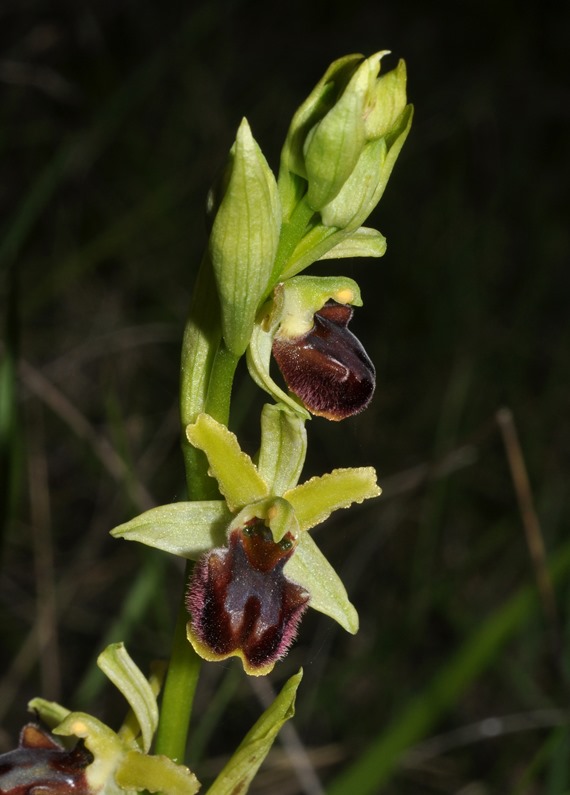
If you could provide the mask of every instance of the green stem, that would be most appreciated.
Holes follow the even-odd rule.
[[[170,660],[162,698],[159,724],[156,736],[155,753],[163,754],[180,763],[184,763],[188,732],[194,696],[199,675],[201,661],[186,637],[186,624],[189,619],[183,599],[179,607]],[[193,563],[189,562],[186,567],[185,584],[192,571]]]
[[[229,419],[231,394],[234,375],[239,358],[228,351],[221,337],[220,310],[211,264],[206,255],[202,262],[195,286],[192,305],[184,334],[181,358],[181,410],[182,444],[186,473],[188,496],[195,501],[219,497],[216,484],[207,474],[207,460],[203,453],[190,445],[186,439],[185,428],[204,410],[226,426]],[[185,572],[184,586],[176,623],[169,666],[164,686],[155,751],[179,762],[184,762],[187,737],[196,687],[199,675],[201,660],[187,639],[186,630],[188,615],[185,603],[186,584],[192,571],[193,564],[189,563]]]
[[[284,223],[281,229],[279,243],[274,266],[269,283],[268,293],[272,290],[275,284],[299,242],[301,241],[307,230],[311,220],[316,212],[309,206],[306,197],[299,201],[292,214],[290,220]]]

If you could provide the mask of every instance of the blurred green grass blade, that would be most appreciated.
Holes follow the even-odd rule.
[[[545,792],[549,795],[557,795],[563,792],[567,792],[570,785],[570,772],[568,762],[570,754],[570,732],[568,728],[564,728],[558,738],[558,741],[549,760],[550,764],[548,769],[547,784]]]
[[[4,342],[0,364],[0,555],[3,549],[4,541],[16,499],[20,452],[18,446],[18,424],[16,376],[19,340],[17,272],[11,267],[6,274],[6,307],[3,334]]]
[[[538,777],[547,766],[552,758],[557,755],[560,747],[566,750],[567,746],[567,741],[568,729],[564,727],[555,729],[547,736],[531,759],[523,773],[517,781],[516,785],[511,794],[512,795],[527,795],[532,792],[536,791],[538,784]],[[561,795],[562,790],[551,790],[547,791],[552,795]]]
[[[201,14],[199,9],[189,14],[185,23],[176,34],[174,39],[163,45],[132,72],[105,104],[94,124],[86,131],[63,142],[50,161],[36,179],[0,234],[0,271],[15,260],[23,244],[43,210],[53,197],[62,182],[79,167],[83,169],[90,166],[105,150],[122,124],[136,107],[145,100],[159,79],[172,63],[177,47],[189,46],[193,40],[199,39],[214,22],[215,16]]]
[[[166,564],[169,558],[166,554],[158,554],[154,550],[148,553],[145,549],[142,554],[143,560],[137,576],[122,603],[120,612],[103,637],[98,641],[99,648],[105,648],[112,643],[122,641],[127,644],[134,633],[143,624],[149,612],[151,603],[164,579]],[[94,661],[77,687],[73,697],[73,703],[79,705],[94,703],[107,681],[104,675]]]
[[[398,765],[400,757],[406,749],[426,735],[445,711],[452,706],[461,694],[495,659],[504,643],[513,635],[537,608],[538,600],[535,585],[528,585],[520,590],[488,619],[467,641],[446,666],[442,668],[422,693],[406,705],[390,727],[368,746],[358,760],[331,783],[327,791],[328,795],[378,795],[379,787],[388,781]],[[570,570],[570,544],[563,547],[554,558],[551,573],[554,582],[560,581]]]

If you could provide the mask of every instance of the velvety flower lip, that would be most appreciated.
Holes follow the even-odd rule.
[[[341,420],[359,413],[369,405],[375,389],[375,368],[357,337],[347,328],[353,313],[352,307],[329,300],[314,316],[314,325],[311,330],[296,338],[276,336],[273,342],[273,355],[290,390],[299,397],[311,413],[333,420]]]
[[[91,791],[85,775],[85,768],[93,762],[93,756],[80,741],[73,750],[66,749],[48,733],[34,724],[27,724],[21,731],[18,749],[0,755],[0,792],[4,795],[28,795],[28,793],[48,792],[52,795],[90,795]]]
[[[259,520],[255,518],[230,534],[228,547],[214,550],[204,555],[197,563],[189,585],[187,604],[191,617],[188,630],[190,639],[207,659],[217,660],[236,655],[241,657],[246,672],[259,675],[270,671],[277,660],[284,656],[295,637],[298,624],[309,603],[309,594],[305,589],[289,580],[282,570],[294,551],[294,542],[289,533],[278,543],[274,543],[271,531]]]

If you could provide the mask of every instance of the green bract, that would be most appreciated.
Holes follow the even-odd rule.
[[[339,577],[320,551],[307,530],[326,519],[333,511],[381,494],[371,467],[339,469],[296,486],[305,455],[306,441],[303,419],[282,405],[270,406],[266,405],[262,417],[262,439],[257,465],[240,448],[235,435],[204,413],[186,430],[190,443],[205,452],[210,466],[209,472],[217,481],[225,501],[185,502],[155,508],[114,529],[112,535],[139,542],[191,559],[197,559],[205,550],[222,545],[220,526],[226,520],[225,534],[228,538],[233,528],[244,525],[254,518],[261,519],[271,531],[274,541],[279,542],[288,532],[297,546],[285,568],[285,575],[310,593],[310,606],[330,616],[352,634],[358,630],[358,616]]]
[[[223,336],[228,349],[235,355],[241,355],[248,344],[255,315],[260,301],[266,290],[276,254],[281,220],[281,210],[276,180],[252,134],[245,118],[238,129],[235,143],[231,150],[225,190],[214,220],[209,241],[209,253],[215,274],[221,307]]]

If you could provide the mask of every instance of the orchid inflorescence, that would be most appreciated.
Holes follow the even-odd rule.
[[[149,510],[112,530],[113,537],[136,541],[194,562],[183,598],[187,615],[182,646],[174,640],[170,670],[179,672],[185,665],[173,659],[187,648],[210,662],[237,656],[248,674],[265,676],[287,652],[308,606],[327,615],[352,634],[358,630],[358,616],[341,581],[308,532],[337,511],[381,494],[372,467],[337,469],[299,484],[307,448],[306,421],[313,415],[337,421],[356,415],[369,405],[375,389],[375,369],[362,344],[348,328],[355,307],[363,305],[357,282],[345,277],[299,275],[312,263],[330,259],[383,256],[387,243],[379,231],[362,225],[379,202],[412,122],[412,108],[406,101],[406,72],[403,60],[390,72],[379,74],[384,50],[368,58],[351,54],[334,62],[293,117],[281,155],[278,178],[273,175],[245,119],[241,122],[221,181],[208,197],[210,236],[196,284],[183,342],[181,377],[182,440],[189,499]],[[156,701],[158,679],[146,680],[122,647],[112,646],[101,655],[100,664],[131,704],[131,715],[117,734],[93,717],[36,699],[30,706],[54,734],[33,725],[24,728],[19,746],[0,779],[0,794],[25,795],[45,787],[56,795],[157,791],[192,794],[200,786],[191,772],[175,763],[177,754],[160,729],[175,720],[166,711],[180,673],[168,675],[160,720]],[[300,674],[291,678],[208,791],[214,795],[244,791],[283,722],[291,716]],[[244,354],[252,380],[276,402],[262,407],[260,450],[251,458],[228,427],[232,380],[238,361]],[[183,750],[190,707],[180,721],[181,740],[174,743]],[[149,754],[157,725],[159,754]],[[74,746],[62,745],[54,735],[75,739]]]

